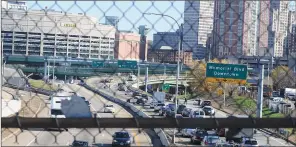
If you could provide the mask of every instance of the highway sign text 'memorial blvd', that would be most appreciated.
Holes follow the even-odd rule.
[[[206,80],[209,82],[223,82],[240,84],[244,84],[246,83],[247,75],[247,67],[246,65],[236,64],[231,64],[213,63],[207,63],[206,72]]]

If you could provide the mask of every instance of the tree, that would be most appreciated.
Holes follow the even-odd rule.
[[[296,85],[295,86],[296,79],[295,81],[295,76],[291,70],[286,66],[277,66],[271,73],[271,77],[273,82],[273,86],[274,90],[278,90],[278,89],[290,87],[288,88],[294,88]]]
[[[214,83],[206,82],[206,62],[200,61],[195,61],[191,68],[191,72],[189,74],[190,78],[193,78],[193,80],[194,81],[190,82],[190,86],[192,90],[192,92],[199,93],[197,94],[206,93],[212,93],[212,92],[217,90],[219,86],[219,83]],[[226,60],[222,60],[214,59],[209,62],[220,63],[227,63],[227,61]]]

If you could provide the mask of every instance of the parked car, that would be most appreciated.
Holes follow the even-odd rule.
[[[205,112],[201,109],[196,109],[198,110],[191,111],[190,117],[193,118],[205,118]]]
[[[134,138],[126,131],[122,131],[120,132],[116,132],[111,136],[113,137],[112,146],[126,146],[130,147],[132,142],[132,138]]]
[[[190,117],[190,114],[192,110],[191,108],[186,108],[181,112],[183,113],[181,113],[183,117]]]
[[[204,137],[204,136],[208,135],[206,131],[202,130],[197,130],[193,135],[191,138],[191,143],[200,145]]]
[[[206,106],[201,109],[205,112],[205,116],[206,115],[214,116],[215,115],[215,111],[213,107],[209,106]]]
[[[105,105],[104,110],[105,113],[109,112],[110,113],[114,113],[115,111],[115,109],[113,105]]]
[[[220,138],[219,140],[219,136],[214,136],[210,135],[212,136],[206,136],[204,137],[202,143],[201,141],[201,145],[206,146],[215,146],[218,142],[219,144]]]
[[[186,107],[186,105],[179,105],[177,110],[177,114],[182,114],[182,112]]]
[[[256,139],[252,138],[242,138],[242,142],[241,146],[253,147],[254,146],[259,146],[259,145]]]
[[[71,147],[88,147],[88,142],[84,141],[82,141],[74,140],[72,143]]]
[[[136,81],[137,79],[138,78],[134,75],[130,75],[128,78],[128,81]]]
[[[186,129],[182,129],[181,132],[181,136],[184,137],[190,137],[191,138],[194,134],[196,130],[195,128],[184,128]]]
[[[154,107],[154,111],[156,111],[156,112],[161,110],[163,106],[164,108],[165,104],[161,103],[159,103],[155,106]]]
[[[212,106],[212,104],[210,100],[204,100],[206,101],[202,101],[201,106],[202,108],[206,106]]]

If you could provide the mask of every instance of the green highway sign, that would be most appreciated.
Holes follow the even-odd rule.
[[[219,82],[236,83],[240,83],[242,84],[246,83],[247,75],[247,65],[235,64],[231,64],[213,63],[207,63],[206,72],[206,77],[208,82]]]
[[[163,83],[162,90],[168,90],[170,88],[170,84],[166,84],[168,83],[164,84]]]
[[[118,60],[118,67],[121,68],[127,68],[136,69],[137,67],[137,61],[123,60]]]
[[[92,61],[92,66],[93,68],[104,67],[104,62],[106,61]]]

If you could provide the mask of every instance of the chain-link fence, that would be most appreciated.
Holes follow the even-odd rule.
[[[175,1],[24,1],[2,0],[1,11],[1,59],[2,145],[7,146],[124,146],[164,146],[229,145],[246,146],[250,145],[271,146],[293,146],[296,142],[294,130],[295,124],[296,90],[295,69],[296,23],[295,2],[280,0],[252,1],[241,0]]]

